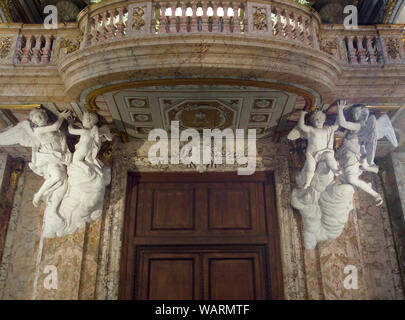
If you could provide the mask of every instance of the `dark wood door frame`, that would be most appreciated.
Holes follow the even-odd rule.
[[[133,211],[137,209],[138,184],[144,182],[152,182],[156,183],[163,182],[236,182],[258,182],[263,183],[265,199],[265,208],[266,230],[267,237],[252,237],[249,240],[249,245],[263,245],[267,247],[268,262],[266,265],[270,285],[268,287],[270,299],[279,300],[284,299],[280,245],[280,236],[278,219],[275,200],[275,190],[274,175],[272,171],[265,171],[263,172],[257,172],[251,176],[238,176],[235,172],[223,173],[214,172],[201,174],[199,173],[162,173],[158,172],[154,173],[132,172],[128,173],[125,216],[124,223],[124,233],[121,260],[121,267],[119,291],[119,299],[134,299],[135,275],[138,271],[135,264],[137,246],[144,248],[144,245],[136,244],[134,240],[136,219],[136,215]],[[185,245],[180,243],[177,245]]]

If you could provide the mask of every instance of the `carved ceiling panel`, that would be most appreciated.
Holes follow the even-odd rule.
[[[192,128],[200,131],[205,128],[220,129],[231,128],[256,129],[258,137],[270,136],[275,130],[279,130],[281,126],[294,110],[298,96],[294,94],[275,90],[246,87],[224,86],[166,86],[131,89],[125,89],[107,93],[97,98],[96,102],[98,107],[108,108],[118,130],[126,132],[131,137],[146,138],[151,129],[158,128],[169,130],[171,121],[179,121],[181,130]]]

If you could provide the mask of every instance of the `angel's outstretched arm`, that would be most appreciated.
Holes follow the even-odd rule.
[[[68,129],[69,133],[73,135],[79,135],[79,136],[83,135],[86,131],[85,129],[77,129],[73,128],[72,124],[69,124]]]
[[[361,125],[362,124],[358,123],[347,121],[344,115],[344,110],[347,106],[345,102],[341,101],[339,101],[338,106],[338,122],[340,126],[346,129],[353,131],[357,131],[361,129]]]
[[[301,111],[300,116],[298,123],[298,128],[302,130],[305,133],[309,133],[311,131],[311,127],[306,125],[305,124],[305,115],[308,113],[304,111]]]

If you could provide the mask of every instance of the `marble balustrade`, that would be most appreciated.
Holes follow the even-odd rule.
[[[264,3],[251,0],[238,2],[204,0],[176,1],[108,0],[84,9],[78,16],[78,24],[62,25],[56,30],[49,30],[40,25],[28,25],[6,24],[0,25],[0,45],[2,54],[0,62],[7,64],[30,65],[56,64],[56,60],[79,49],[83,50],[87,48],[125,39],[144,37],[164,37],[177,35],[205,33],[240,36],[240,40],[261,37],[267,40],[283,41],[300,45],[304,48],[319,50],[332,56],[345,66],[397,64],[405,62],[403,26],[387,25],[361,27],[352,30],[339,26],[321,25],[319,15],[308,8],[294,2],[288,3],[275,0]],[[63,48],[63,54],[59,55]]]

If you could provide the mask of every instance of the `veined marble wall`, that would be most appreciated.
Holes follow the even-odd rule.
[[[384,170],[381,174],[381,176],[384,182],[384,190],[386,195],[388,212],[390,217],[390,221],[392,229],[395,247],[399,264],[399,271],[401,275],[403,288],[405,288],[405,147],[402,147],[385,157],[382,163]]]
[[[150,166],[146,155],[151,145],[140,140],[124,144],[115,141],[113,155],[112,185],[108,188],[105,198],[103,217],[82,229],[73,235],[54,239],[46,239],[43,243],[42,254],[38,255],[43,208],[39,209],[33,208],[31,203],[33,195],[42,183],[42,178],[27,170],[20,179],[14,202],[5,249],[5,255],[0,270],[0,298],[8,299],[116,299],[118,294],[125,201],[126,179],[128,171],[185,171],[181,166],[162,165],[158,167]],[[315,250],[309,251],[303,249],[300,215],[290,207],[290,198],[294,169],[289,164],[289,146],[275,144],[270,141],[263,141],[258,144],[257,170],[274,170],[276,181],[276,193],[280,230],[282,259],[285,295],[286,299],[404,299],[403,290],[399,274],[399,268],[387,206],[375,207],[373,199],[361,192],[356,192],[356,208],[352,213],[342,235],[337,239],[320,243]],[[358,269],[359,286],[358,290],[346,290],[343,283],[345,276],[343,268],[348,265],[354,265]],[[58,290],[45,289],[44,282],[47,275],[44,271],[47,265],[55,265],[58,271]],[[380,179],[372,175],[364,175],[382,193]],[[236,167],[223,166],[211,170],[216,171],[234,171]]]
[[[355,209],[351,212],[347,223],[341,236],[335,240],[330,240],[319,243],[315,250],[305,252],[305,260],[308,294],[308,299],[347,300],[379,300],[383,299],[392,300],[404,300],[404,293],[401,282],[397,257],[393,241],[393,236],[390,224],[390,220],[386,204],[380,207],[375,206],[374,200],[362,191],[356,190],[355,197]],[[344,285],[344,279],[349,275],[344,273],[344,268],[349,265],[356,266],[358,273],[358,289],[346,289]],[[363,174],[362,178],[368,182],[372,183],[374,188],[383,195],[382,185],[379,178],[370,174]]]

